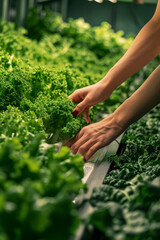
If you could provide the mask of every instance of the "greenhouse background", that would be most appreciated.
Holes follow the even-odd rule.
[[[159,240],[160,236],[160,94],[160,50],[159,46],[160,36],[160,14],[153,15],[155,10],[157,1],[153,0],[120,0],[0,0],[0,7],[0,184],[0,240]],[[140,30],[139,40],[134,38]]]
[[[58,12],[62,14],[64,20],[70,17],[75,19],[81,17],[82,17],[89,23],[93,26],[98,25],[103,21],[106,21],[110,23],[115,31],[123,30],[125,34],[132,33],[137,34],[144,24],[148,22],[153,15],[156,6],[157,0],[144,0],[144,4],[137,4],[130,0],[106,1],[108,0],[100,1],[74,0],[1,0],[0,12],[0,16],[7,20],[16,22],[19,26],[23,25],[25,19],[27,14],[28,10],[34,6],[37,5],[39,9],[43,12],[44,8],[48,7],[54,12]]]

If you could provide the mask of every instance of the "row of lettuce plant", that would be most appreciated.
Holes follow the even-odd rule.
[[[114,33],[107,22],[98,27],[92,27],[82,19],[75,20],[69,19],[65,24],[60,16],[46,11],[45,16],[39,18],[35,8],[26,21],[27,30],[23,28],[17,29],[14,24],[0,20],[0,137],[0,240],[41,239],[45,240],[54,239],[58,240],[69,239],[73,236],[80,222],[77,209],[72,201],[75,195],[84,187],[81,181],[83,174],[83,160],[81,156],[74,156],[65,146],[58,153],[53,143],[67,139],[75,135],[85,124],[83,117],[74,118],[72,114],[75,104],[68,99],[68,95],[78,88],[93,84],[100,80],[124,53],[132,42],[133,38],[123,38],[123,32]],[[99,121],[99,113],[113,111],[144,81],[142,75],[146,78],[158,62],[158,58],[153,62],[115,90],[110,98],[104,102],[92,108],[90,113],[92,122]]]

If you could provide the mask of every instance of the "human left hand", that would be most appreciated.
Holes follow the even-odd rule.
[[[99,122],[92,124],[89,125],[81,129],[81,131],[74,137],[68,141],[65,145],[69,147],[73,153],[74,154],[80,154],[85,158],[83,159],[87,162],[90,160],[97,150],[109,144],[115,139],[124,131],[123,127],[119,126],[119,125],[115,120],[113,116],[114,115],[112,115],[107,118]]]

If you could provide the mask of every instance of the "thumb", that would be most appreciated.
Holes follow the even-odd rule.
[[[83,101],[79,103],[73,111],[73,115],[76,116],[80,115],[86,108],[88,106],[88,102],[87,99],[84,99]]]

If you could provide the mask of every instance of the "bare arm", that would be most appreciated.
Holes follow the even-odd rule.
[[[158,0],[157,8],[152,18],[141,30],[135,39],[130,47],[124,55],[114,66],[107,74],[104,78],[94,85],[79,89],[72,93],[69,97],[71,100],[78,103],[76,107],[73,112],[74,116],[79,115],[83,112],[85,118],[88,124],[90,123],[89,114],[89,108],[94,105],[107,99],[116,88],[122,83],[148,63],[160,53],[160,0]]]
[[[160,103],[160,64],[154,71],[135,93],[129,98],[115,111],[113,115],[115,116],[116,120],[120,126],[125,129],[131,124],[139,119],[144,115],[151,109],[159,103]]]
[[[99,122],[95,123],[83,128],[74,138],[69,141],[66,145],[70,147],[73,153],[78,153],[84,156],[85,160],[88,161],[98,149],[112,142],[116,138],[131,124],[136,121],[140,118],[152,108],[160,102],[160,65],[155,70],[149,77],[134,94],[123,103],[112,115],[105,119]]]
[[[100,81],[107,90],[108,88],[111,93],[114,89],[115,89],[123,82],[139,70],[148,63],[160,53],[160,0],[159,0],[157,6],[155,13],[151,20],[144,26],[136,37],[132,44],[125,54],[124,55],[114,66],[102,80]]]

